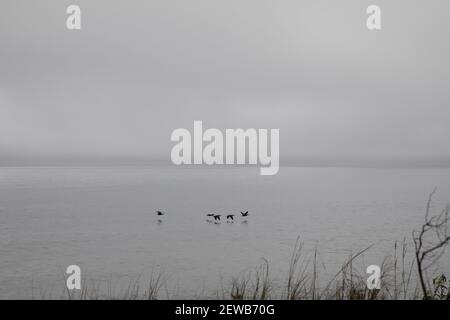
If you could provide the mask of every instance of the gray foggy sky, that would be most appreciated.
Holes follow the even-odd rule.
[[[184,127],[192,130],[193,120],[203,120],[205,127],[226,128],[280,128],[280,155],[282,159],[311,159],[319,161],[338,159],[431,159],[444,162],[450,159],[450,3],[445,0],[364,1],[360,0],[329,1],[313,0],[238,0],[217,1],[207,0],[109,1],[103,0],[39,1],[1,0],[0,5],[0,162],[43,157],[134,157],[169,158],[172,145],[170,134],[174,129]],[[65,28],[66,6],[77,3],[82,8],[82,31],[70,31]],[[366,30],[366,6],[377,3],[382,8],[382,31]]]

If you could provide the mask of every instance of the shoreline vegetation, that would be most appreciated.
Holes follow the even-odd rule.
[[[410,238],[405,238],[400,242],[395,242],[393,246],[393,254],[384,258],[380,268],[381,289],[369,289],[367,283],[369,274],[357,264],[372,245],[350,255],[330,279],[324,280],[319,270],[320,264],[319,253],[317,248],[311,253],[305,255],[302,241],[298,238],[294,246],[284,279],[276,279],[271,276],[269,263],[264,257],[259,265],[225,281],[221,278],[217,290],[211,293],[203,292],[187,299],[248,300],[265,300],[269,299],[294,300],[404,300],[421,299],[450,300],[450,280],[435,267],[450,242],[450,232],[448,228],[450,205],[444,208],[436,214],[431,214],[431,204],[436,188],[429,196],[426,206],[423,224],[413,231]],[[56,297],[42,290],[32,294],[32,299],[107,300],[134,300],[179,299],[178,293],[170,292],[164,272],[152,270],[144,288],[140,279],[129,282],[126,289],[119,293],[114,291],[111,279],[106,285],[83,280],[81,290],[64,289],[61,294]]]

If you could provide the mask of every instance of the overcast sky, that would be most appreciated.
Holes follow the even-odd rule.
[[[144,157],[170,159],[171,132],[180,126],[192,130],[193,120],[203,120],[205,127],[224,128],[280,128],[280,155],[282,159],[315,159],[319,161],[338,159],[432,159],[446,162],[450,157],[450,5],[448,0],[419,1],[309,0],[173,0],[111,1],[103,0],[39,1],[1,0],[0,5],[0,162],[47,157]],[[82,31],[66,30],[66,7],[71,4],[79,4],[82,11]],[[379,4],[382,11],[382,31],[366,30],[366,7],[371,4]]]

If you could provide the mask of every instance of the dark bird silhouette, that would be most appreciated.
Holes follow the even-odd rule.
[[[244,217],[248,216],[249,215],[248,211],[244,212],[241,211],[241,215]]]
[[[234,220],[234,214],[231,214],[226,216],[228,220],[229,219]]]
[[[210,213],[205,216],[207,216],[211,217],[215,215],[211,213]]]
[[[214,219],[215,220],[219,220],[220,222],[220,219],[221,215],[213,215]]]
[[[159,216],[164,215],[164,213],[158,210],[157,212],[156,210],[156,214]]]

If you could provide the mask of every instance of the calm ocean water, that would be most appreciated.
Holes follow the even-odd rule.
[[[374,243],[373,248],[365,254],[363,264],[381,264],[383,257],[393,253],[394,240],[410,239],[412,230],[421,224],[428,193],[437,185],[438,189],[433,206],[434,213],[450,202],[450,169],[370,169],[348,168],[304,168],[282,167],[277,176],[260,176],[257,168],[99,167],[48,167],[12,168],[2,167],[0,171],[0,298],[32,298],[53,292],[60,293],[64,288],[64,270],[70,264],[80,265],[84,280],[111,283],[118,292],[132,280],[141,279],[144,283],[152,271],[164,273],[171,296],[192,297],[212,292],[232,277],[259,264],[263,256],[270,262],[271,274],[282,279],[287,271],[290,256],[297,237],[305,242],[305,257],[317,245],[324,274],[333,274],[348,255]],[[239,214],[239,210],[250,210],[249,218],[237,217],[234,223],[206,223],[206,213]],[[448,271],[450,258],[448,253],[441,262]],[[168,212],[158,222],[155,210]]]

